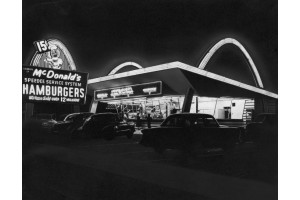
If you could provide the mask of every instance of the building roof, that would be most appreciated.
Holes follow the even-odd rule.
[[[169,63],[145,68],[130,71],[101,77],[88,80],[89,93],[95,90],[136,84],[157,81],[163,81],[163,95],[185,95],[188,88],[193,88],[195,92],[195,95],[213,97],[225,97],[223,96],[253,98],[261,95],[277,99],[278,95],[276,94],[258,87],[250,85],[216,74],[191,66],[177,61]]]

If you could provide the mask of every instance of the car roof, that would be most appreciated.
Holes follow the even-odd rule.
[[[92,116],[95,116],[108,115],[117,115],[117,113],[97,113]]]
[[[80,112],[78,113],[70,113],[70,115],[79,114],[94,114],[90,112]]]
[[[92,114],[94,113],[86,112],[82,112],[80,113],[71,113],[66,115],[66,117],[68,117],[76,115],[83,115],[88,114]]]
[[[213,117],[213,116],[209,114],[197,113],[180,113],[176,114],[169,115],[171,116],[186,116],[184,117],[189,116],[194,116],[209,117]]]

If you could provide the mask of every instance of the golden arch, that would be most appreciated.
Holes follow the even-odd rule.
[[[141,69],[144,68],[140,65],[134,62],[126,62],[124,63],[123,63],[114,68],[108,75],[112,75],[116,73],[121,69],[127,66],[133,66],[137,68],[137,69]]]
[[[247,51],[241,43],[236,40],[232,38],[225,38],[216,43],[209,51],[202,60],[199,66],[197,67],[200,69],[204,69],[209,61],[216,51],[224,45],[227,44],[233,44],[237,46],[242,52],[247,59],[247,61],[250,67],[251,72],[254,78],[255,83],[257,87],[263,88],[263,84],[259,74],[255,65],[252,59]]]

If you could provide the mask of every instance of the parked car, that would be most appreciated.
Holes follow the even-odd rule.
[[[146,146],[153,147],[156,152],[162,153],[166,149],[177,149],[189,152],[192,152],[199,149],[212,148],[218,147],[222,148],[226,151],[232,149],[239,140],[239,129],[234,127],[221,126],[212,115],[204,114],[180,113],[182,114],[175,114],[171,115],[164,120],[160,127],[147,129],[142,129],[142,138],[140,144]]]
[[[87,118],[93,115],[93,113],[85,112],[81,112],[83,113],[74,113],[66,115],[63,121],[59,121],[53,126],[52,131],[54,133],[62,134],[61,133],[71,134],[80,127],[81,127]]]
[[[128,138],[132,138],[135,128],[134,123],[129,123],[118,116],[118,114],[114,113],[99,113],[93,115],[86,119],[82,127],[78,129],[82,134],[85,137],[101,137],[110,140],[117,136],[122,136],[124,135],[128,137]]]
[[[257,115],[252,123],[247,124],[245,136],[247,141],[252,141],[256,143],[260,143],[264,145],[272,145],[277,144],[278,128],[278,115],[274,113],[262,113]]]

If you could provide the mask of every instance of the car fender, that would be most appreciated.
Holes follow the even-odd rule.
[[[111,125],[107,125],[103,127],[100,131],[100,133],[101,135],[106,132],[114,132],[114,125],[110,124]]]

